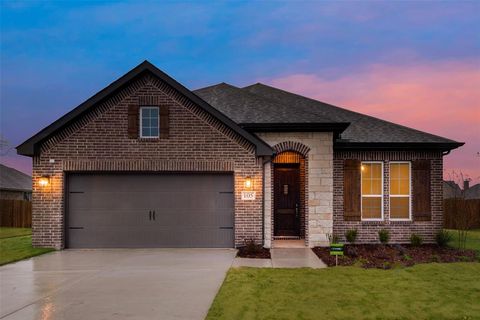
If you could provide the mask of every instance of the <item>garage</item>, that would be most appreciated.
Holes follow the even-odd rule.
[[[69,174],[67,178],[66,229],[66,247],[73,248],[137,248],[160,247],[234,247],[234,209],[233,174],[191,173],[147,174],[90,174]]]

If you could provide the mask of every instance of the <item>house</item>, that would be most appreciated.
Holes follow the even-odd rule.
[[[443,181],[443,189],[444,199],[455,198],[476,199],[480,199],[480,184],[476,184],[470,187],[470,180],[465,180],[463,184],[463,189],[459,188],[461,187],[453,181]]]
[[[32,193],[32,177],[17,170],[13,168],[0,164],[0,199],[21,200],[25,200],[30,201]]]
[[[478,183],[474,185],[470,187],[468,184],[466,189],[464,189],[465,196],[465,199],[480,199],[480,183]]]
[[[454,181],[448,180],[450,181],[443,181],[443,195],[444,199],[457,198],[461,197],[462,195],[462,190],[458,184]]]
[[[274,240],[297,239],[307,247],[327,245],[330,233],[343,237],[346,230],[356,228],[359,242],[378,242],[378,229],[389,229],[392,243],[408,242],[412,232],[423,236],[425,242],[432,242],[436,233],[442,228],[442,157],[461,143],[364,115],[258,83],[241,89],[224,83],[193,91],[189,90],[150,63],[146,61],[17,147],[17,153],[33,158],[33,245],[59,248],[124,247],[231,247],[243,245],[245,240],[253,240],[271,248]]]

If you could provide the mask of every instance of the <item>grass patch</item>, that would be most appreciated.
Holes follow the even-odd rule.
[[[467,236],[466,245],[466,249],[469,249],[476,250],[479,255],[480,253],[480,229],[475,229],[473,230],[469,230]],[[453,235],[452,240],[450,244],[449,244],[451,247],[458,248],[458,232],[457,230],[449,229],[448,231]]]
[[[13,237],[31,235],[32,233],[31,228],[18,228],[4,227],[0,227],[0,239],[8,238]]]
[[[0,265],[3,265],[46,253],[55,250],[51,248],[32,248],[32,240],[30,235],[26,236],[19,236],[4,238],[0,239]]]
[[[399,268],[392,270],[363,269],[355,267],[340,267],[317,270],[309,269],[271,269],[249,268],[230,269],[224,282],[209,311],[207,319],[393,319],[475,319],[480,315],[480,263],[459,263],[441,264],[433,263],[419,265],[409,268]]]

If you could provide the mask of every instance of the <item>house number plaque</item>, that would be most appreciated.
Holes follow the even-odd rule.
[[[242,191],[241,194],[241,200],[255,200],[256,198],[256,192],[254,191]]]

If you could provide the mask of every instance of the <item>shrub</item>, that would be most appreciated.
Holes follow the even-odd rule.
[[[423,238],[421,236],[414,233],[412,233],[410,237],[410,242],[412,246],[417,247],[417,246],[421,246],[423,242]]]
[[[330,244],[339,243],[339,237],[337,235],[331,234],[327,234],[327,236],[329,240]]]
[[[452,239],[452,234],[449,232],[445,230],[442,230],[436,234],[436,242],[440,247],[444,247],[448,245],[448,244]]]
[[[356,240],[357,236],[357,230],[355,229],[351,229],[346,231],[345,236],[348,242],[352,244],[354,244]]]
[[[382,244],[386,244],[388,243],[390,238],[390,234],[388,230],[384,229],[382,229],[378,231],[379,239]]]
[[[245,246],[245,253],[248,254],[255,254],[261,251],[261,246],[256,244],[254,239],[249,239],[251,240],[244,240]]]

